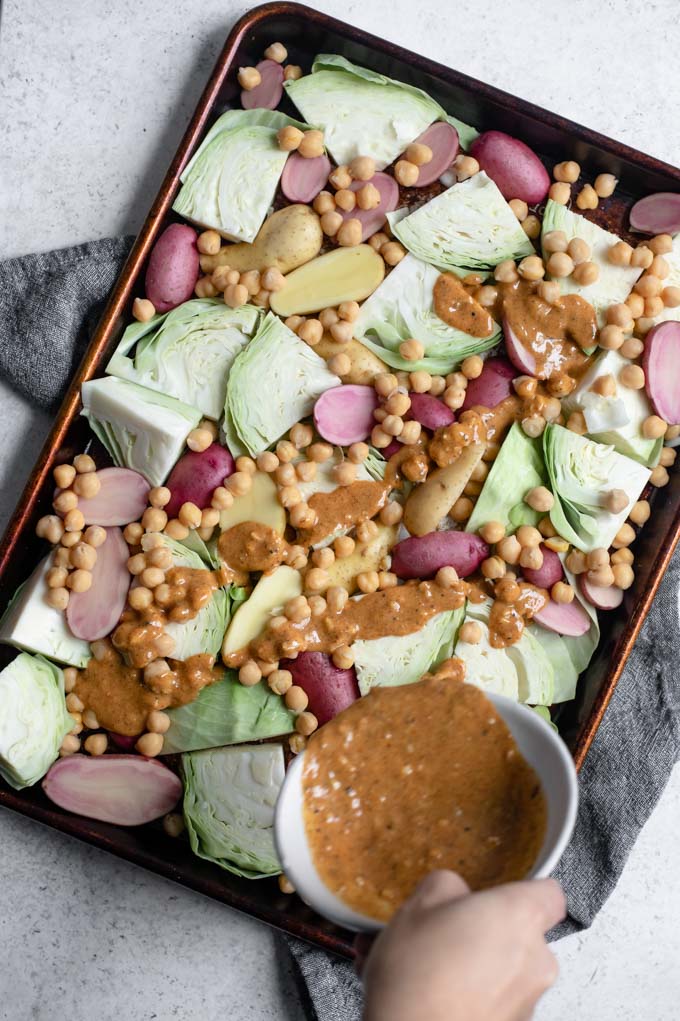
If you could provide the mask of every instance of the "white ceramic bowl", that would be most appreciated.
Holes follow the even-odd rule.
[[[557,864],[571,837],[575,822],[578,802],[577,780],[573,761],[562,739],[538,714],[503,696],[488,694],[491,701],[511,732],[521,753],[539,777],[547,805],[547,827],[543,844],[529,878],[547,877]],[[302,774],[305,753],[301,753],[293,762],[287,772],[276,806],[274,837],[283,872],[291,880],[302,899],[317,912],[346,929],[370,932],[383,928],[383,923],[353,910],[340,899],[325,885],[314,866],[306,836],[303,817]]]

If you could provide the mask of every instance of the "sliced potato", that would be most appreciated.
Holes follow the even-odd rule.
[[[278,268],[282,274],[287,274],[317,256],[322,246],[323,236],[318,215],[307,205],[295,204],[276,211],[265,221],[253,242],[223,246],[218,254],[213,256],[201,256],[201,267],[204,273],[210,273],[219,266],[226,265],[240,272],[255,270],[262,272],[269,267]]]
[[[395,544],[398,531],[397,526],[388,526],[380,525],[378,534],[367,542],[363,543],[357,542],[354,550],[350,556],[336,559],[327,570],[329,578],[329,587],[338,585],[344,587],[351,594],[357,590],[356,578],[359,573],[370,571],[378,571],[386,569],[387,557],[391,548]]]
[[[326,360],[337,354],[347,354],[351,364],[350,371],[341,377],[343,383],[352,384],[371,385],[376,375],[390,371],[386,364],[358,340],[353,339],[346,343],[336,341],[326,332],[320,343],[314,347],[314,351]]]
[[[460,496],[474,469],[481,460],[485,448],[483,444],[475,443],[467,446],[452,464],[437,469],[429,475],[424,483],[413,488],[405,504],[403,521],[405,526],[412,535],[420,536],[434,531]]]
[[[253,476],[251,489],[244,495],[236,496],[231,507],[220,512],[220,530],[224,532],[235,525],[248,521],[257,522],[270,527],[283,536],[286,524],[286,518],[285,511],[278,501],[276,485],[271,477],[265,473],[258,471]]]
[[[302,594],[302,579],[299,571],[282,564],[270,574],[263,574],[246,602],[242,603],[234,615],[224,637],[222,652],[224,658],[245,648],[261,634],[276,611],[281,609],[287,601]]]
[[[275,313],[283,317],[295,314],[308,314],[329,307],[335,307],[344,301],[362,301],[375,290],[384,278],[385,265],[381,256],[365,243],[353,247],[339,248],[321,255],[290,273],[287,277],[285,287],[271,295],[270,306]]]

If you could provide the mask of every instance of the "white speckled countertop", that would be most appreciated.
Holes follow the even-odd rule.
[[[7,0],[2,6],[0,60],[0,259],[138,229],[231,24],[245,8],[232,0],[204,0],[178,4],[153,0]],[[230,1019],[237,1021],[301,1020],[302,1015],[285,957],[268,928],[197,895],[11,813],[0,810],[0,1018],[9,1021],[50,1021],[57,1016],[79,1021]],[[547,0],[530,11],[522,0],[459,1],[317,0],[317,6],[395,41],[677,164],[680,160],[680,78],[677,73],[677,0],[641,5],[634,0]],[[637,844],[619,886],[590,931],[557,945],[562,977],[537,1010],[537,1021],[558,1021],[570,1016],[601,1021],[677,1018],[680,893],[680,775],[678,771]],[[50,423],[47,415],[31,410],[0,381],[4,441],[0,453],[0,528],[5,522]]]

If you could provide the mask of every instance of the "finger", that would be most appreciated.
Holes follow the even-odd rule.
[[[419,883],[407,904],[412,907],[424,910],[428,910],[468,895],[471,891],[464,879],[455,872],[444,870],[438,870],[430,873]]]
[[[360,933],[355,937],[354,944],[354,954],[355,952],[354,967],[355,971],[359,977],[361,977],[369,954],[375,940],[375,934]]]
[[[559,884],[553,879],[542,879],[540,880],[531,880],[509,884],[505,888],[508,897],[519,910],[531,915],[537,922],[544,933],[564,919],[566,912],[566,901],[564,893]]]

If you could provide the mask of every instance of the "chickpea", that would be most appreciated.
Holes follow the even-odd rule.
[[[598,280],[599,276],[599,267],[595,262],[585,261],[576,266],[573,272],[572,277],[579,286],[590,286]]]
[[[69,549],[82,539],[82,531],[77,530],[73,531],[65,530],[60,541],[62,546]]]
[[[637,268],[641,268],[646,270],[650,268],[654,259],[654,255],[649,247],[641,243],[637,248],[633,250],[631,257],[630,265]]]
[[[185,502],[180,508],[178,514],[178,518],[181,524],[190,529],[200,527],[201,521],[201,511],[193,502]],[[230,479],[234,477],[232,475]]]
[[[406,250],[402,245],[395,241],[391,241],[380,248],[380,253],[387,265],[394,266],[398,264],[406,256]]]
[[[357,197],[355,192],[349,189],[339,189],[336,193],[334,199],[335,205],[344,211],[349,212],[355,208],[357,201]]]
[[[655,319],[648,317],[640,317],[635,324],[635,332],[637,337],[644,337],[651,329],[655,324]]]
[[[496,553],[508,564],[512,566],[518,564],[522,548],[517,536],[513,535],[501,539],[496,545]]]
[[[246,91],[250,91],[260,85],[262,80],[260,72],[254,67],[248,66],[239,68],[237,77],[242,89]]]
[[[628,546],[636,539],[636,534],[632,526],[625,522],[618,531],[612,544],[615,550],[623,547]]]
[[[546,233],[542,242],[543,248],[547,254],[559,253],[567,253],[569,243],[565,232],[560,230],[554,230]]]
[[[402,342],[399,346],[399,353],[401,357],[408,361],[416,361],[420,360],[424,357],[425,351],[423,344],[419,341],[412,338]]]
[[[302,712],[307,708],[308,702],[308,697],[303,688],[297,685],[292,685],[285,691],[284,700],[287,708],[294,712]]]
[[[676,450],[670,447],[663,447],[660,456],[660,464],[665,467],[672,466],[675,462],[677,454]]]
[[[179,519],[173,519],[169,521],[164,530],[164,534],[175,540],[182,541],[187,538],[189,532],[189,528],[180,522]],[[215,493],[219,492],[215,489]],[[225,494],[228,491],[224,490]]]
[[[444,377],[435,375],[432,378],[432,382],[428,392],[434,396],[441,396],[446,388],[446,381]]]
[[[443,566],[437,572],[435,578],[435,583],[445,589],[449,589],[455,586],[459,579],[457,572],[452,566]]]
[[[467,521],[472,513],[474,506],[473,502],[466,496],[461,496],[450,508],[449,515],[455,523],[463,523]]]
[[[633,254],[633,249],[630,245],[623,241],[619,241],[610,247],[607,252],[607,259],[612,265],[621,266],[630,266]]]
[[[36,536],[46,539],[50,543],[55,544],[60,541],[64,533],[64,526],[62,520],[56,515],[46,515],[39,520],[36,527]]]
[[[316,158],[323,156],[325,149],[323,131],[312,129],[304,132],[303,136],[298,145],[297,150],[300,156],[304,158]]]
[[[554,498],[551,492],[545,486],[539,486],[530,490],[525,497],[525,501],[530,507],[539,512],[544,513],[550,511],[554,504]]]
[[[580,210],[595,209],[598,207],[599,201],[598,196],[594,189],[590,184],[585,184],[576,199],[576,205]]]
[[[318,720],[311,712],[303,711],[297,718],[295,723],[296,731],[305,737],[311,735],[318,727]]]
[[[235,497],[247,495],[252,488],[252,474],[248,471],[236,471],[225,480],[225,486]],[[182,509],[180,509],[179,517],[182,521]],[[187,521],[183,523],[190,524]]]
[[[526,435],[532,438],[536,438],[542,435],[546,425],[546,421],[543,416],[534,414],[522,420],[521,425],[523,430]]]
[[[74,491],[70,490],[64,490],[56,496],[53,502],[53,506],[55,510],[64,515],[77,507],[78,498]]]
[[[560,205],[568,205],[571,198],[571,187],[565,182],[557,182],[550,186],[548,194],[550,199]]]
[[[80,747],[80,739],[72,734],[67,734],[63,740],[60,749],[60,756],[63,757],[73,754],[79,751]]]
[[[635,390],[642,389],[645,385],[645,375],[643,369],[639,366],[630,364],[623,367],[619,373],[619,381],[622,386]]]
[[[335,236],[339,245],[345,247],[352,247],[361,243],[362,237],[362,228],[361,221],[355,218],[351,218],[344,221],[340,226]]]
[[[519,273],[524,279],[532,281],[539,280],[545,275],[545,267],[541,258],[537,254],[523,258],[517,268]]]
[[[240,283],[236,284],[229,284],[225,290],[224,295],[225,304],[232,308],[236,308],[242,306],[248,302],[248,291],[246,286]]]
[[[457,156],[453,163],[453,168],[458,182],[463,182],[480,172],[480,166],[477,160],[473,157],[462,154]]]
[[[70,568],[70,550],[61,546],[53,551],[53,566],[61,568]]]
[[[508,203],[513,212],[520,223],[525,220],[529,213],[528,206],[526,202],[520,199],[511,199]]]
[[[396,389],[385,401],[384,408],[388,415],[404,416],[411,409],[411,400],[408,394]]]
[[[133,318],[140,322],[148,322],[155,316],[156,312],[155,307],[151,301],[145,298],[136,297],[133,301],[132,310],[132,314]]]
[[[680,425],[676,424],[671,426],[670,425],[666,433],[666,440],[671,441],[678,438],[680,435]]]
[[[334,341],[341,343],[347,343],[352,339],[353,333],[353,324],[347,321],[339,321],[332,324],[330,328],[330,333]]]
[[[654,487],[661,488],[668,484],[669,480],[669,475],[667,470],[663,465],[659,464],[652,471],[649,481]]]
[[[574,263],[570,256],[565,252],[555,252],[549,256],[546,266],[549,274],[554,277],[562,278],[570,276],[574,270]]]
[[[484,365],[482,358],[477,355],[472,355],[464,359],[461,366],[461,372],[468,380],[478,378],[482,373]]]
[[[82,474],[96,471],[96,465],[94,460],[89,454],[79,454],[73,459],[73,464],[78,474]]]
[[[519,559],[520,567],[537,570],[542,567],[544,558],[542,550],[538,546],[522,548]]]
[[[547,515],[541,519],[537,527],[543,537],[548,538],[556,537],[557,533],[549,516]]]
[[[318,463],[323,463],[329,459],[333,454],[333,449],[331,445],[321,442],[315,442],[308,449],[307,455],[311,461]]]
[[[320,568],[313,567],[308,570],[304,579],[306,590],[313,593],[323,592],[329,585],[329,578],[327,572]]]
[[[556,182],[565,182],[570,184],[575,183],[580,175],[581,171],[579,164],[574,161],[564,161],[554,166],[553,171],[553,176]]]
[[[560,298],[560,284],[554,281],[544,281],[539,282],[537,293],[541,299],[549,304],[554,305],[558,303]]]
[[[663,288],[662,281],[650,272],[646,272],[634,285],[633,290],[645,299],[660,295]]]
[[[344,461],[339,464],[335,465],[332,471],[333,480],[340,486],[350,486],[356,479],[356,465],[350,462]]]
[[[474,645],[479,644],[482,638],[482,630],[479,624],[474,621],[466,621],[461,626],[459,632],[459,641],[468,644]]]
[[[656,415],[651,415],[643,421],[641,428],[642,435],[648,439],[657,439],[665,435],[667,424],[663,419]]]
[[[617,350],[621,348],[624,343],[625,337],[621,326],[610,324],[601,329],[598,336],[598,343],[600,347],[606,350]]]
[[[569,604],[574,601],[575,594],[574,589],[568,584],[562,581],[557,581],[552,587],[550,593],[552,600],[559,604]]]
[[[379,577],[377,571],[367,571],[365,572],[361,572],[357,575],[356,582],[360,591],[364,593],[371,593],[377,591],[379,587]]]
[[[644,316],[652,320],[663,312],[665,306],[661,296],[655,296],[645,299],[644,307]]]
[[[63,588],[66,584],[68,574],[68,570],[64,567],[56,566],[47,571],[45,578],[48,588],[52,589]]]
[[[82,593],[87,591],[91,588],[92,582],[92,576],[91,571],[83,569],[76,569],[70,573],[66,582],[67,588],[76,593]]]
[[[380,252],[383,246],[391,241],[388,235],[383,232],[377,232],[368,239],[369,244],[375,251]]]
[[[345,645],[342,645],[333,651],[331,656],[334,666],[340,669],[351,669],[354,665],[354,656],[349,646]]]
[[[97,560],[97,553],[95,548],[82,541],[71,548],[70,553],[70,565],[75,568],[90,571],[93,569]]]
[[[213,282],[211,276],[207,275],[198,279],[194,288],[194,294],[200,298],[208,298],[215,297],[219,291]]]
[[[327,571],[335,561],[335,551],[330,547],[322,547],[321,549],[315,550],[312,554],[312,561],[314,565]]]
[[[147,732],[142,735],[136,743],[135,747],[140,754],[147,757],[155,757],[159,755],[162,750],[163,744],[163,736],[158,733]]]
[[[499,556],[491,556],[483,561],[481,565],[481,572],[484,577],[493,580],[502,578],[506,572],[506,565],[504,560]]]
[[[665,307],[669,307],[674,308],[680,306],[680,286],[665,286],[661,293],[661,298]]]
[[[407,146],[405,154],[407,160],[418,167],[425,165],[431,162],[433,157],[433,150],[427,145],[422,143],[414,142]]]
[[[612,374],[607,374],[597,378],[590,388],[592,392],[604,397],[613,396],[616,394],[617,390],[615,378]]]
[[[404,187],[411,187],[416,186],[419,175],[419,167],[407,160],[401,159],[395,164],[394,173],[394,177],[399,184]]]
[[[375,163],[372,157],[364,156],[357,156],[350,163],[348,169],[351,178],[355,180],[368,181],[372,179],[376,172]]]

